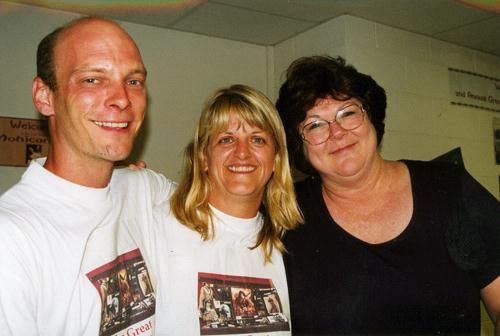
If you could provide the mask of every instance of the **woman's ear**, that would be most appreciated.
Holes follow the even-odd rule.
[[[208,173],[208,164],[206,156],[205,156],[203,160],[203,164],[204,172],[207,173]]]
[[[204,150],[203,154],[200,154],[199,159],[204,172],[207,173],[208,173],[208,161],[207,150],[205,147],[205,152]]]
[[[35,77],[32,84],[32,99],[35,106],[38,111],[43,115],[47,117],[51,116],[55,114],[53,104],[53,92],[48,85],[44,83],[40,77]]]

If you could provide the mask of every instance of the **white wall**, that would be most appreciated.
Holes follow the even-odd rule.
[[[285,78],[285,72],[290,63],[299,57],[313,55],[337,55],[345,57],[346,49],[346,27],[344,17],[338,19],[334,19],[322,24],[295,37],[285,41],[279,44],[274,47],[274,98],[277,99],[280,85],[282,84]]]
[[[290,61],[298,57],[316,54],[342,55],[361,72],[369,74],[386,90],[388,97],[388,105],[386,123],[386,133],[380,150],[385,159],[410,159],[429,160],[456,147],[461,147],[466,167],[473,176],[498,198],[500,166],[495,165],[492,117],[500,117],[500,113],[454,106],[450,104],[448,72],[448,66],[490,76],[500,78],[500,58],[419,35],[350,16],[342,16],[276,46],[274,51],[275,57],[275,96],[284,77],[284,72]]]
[[[142,132],[137,142],[132,158],[140,157],[148,162],[149,167],[165,174],[175,180],[179,177],[183,148],[191,138],[204,100],[217,88],[235,83],[248,84],[268,94],[268,72],[269,48],[255,45],[141,25],[122,22],[122,26],[131,34],[138,44],[148,71],[147,83],[150,100],[150,105]],[[37,118],[38,114],[34,108],[31,99],[31,83],[36,71],[35,58],[38,42],[55,28],[79,15],[0,1],[0,67],[2,71],[0,78],[0,116],[27,118]],[[0,167],[0,194],[16,182],[24,171],[22,167]]]

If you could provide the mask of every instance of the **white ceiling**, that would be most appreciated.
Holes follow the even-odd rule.
[[[22,0],[17,2],[85,14],[96,14],[119,20],[184,31],[262,45],[274,45],[335,17],[346,14],[432,37],[466,47],[500,56],[500,0],[488,1],[489,10],[479,8],[480,4],[487,4],[485,0],[298,0],[159,0],[125,1],[99,0],[87,1],[65,0],[50,1]],[[474,7],[461,2],[477,3]]]

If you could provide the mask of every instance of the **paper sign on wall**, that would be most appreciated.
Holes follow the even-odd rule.
[[[495,159],[496,165],[500,165],[500,118],[493,118],[493,125],[494,137],[495,155]]]
[[[31,160],[47,155],[49,146],[48,127],[46,120],[0,117],[0,165],[9,166],[27,166]]]
[[[500,112],[500,79],[495,78],[463,70],[448,68],[450,84],[450,88],[451,104],[487,110]]]

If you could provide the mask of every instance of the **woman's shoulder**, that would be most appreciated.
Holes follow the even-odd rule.
[[[407,166],[412,182],[425,183],[431,186],[431,185],[452,183],[456,182],[465,171],[465,168],[461,165],[452,162],[438,161],[430,160],[432,161],[404,160],[399,161],[403,163]]]
[[[461,165],[450,161],[428,160],[430,161],[402,159],[402,160],[396,161],[404,164],[411,170],[426,170],[431,169],[437,171],[449,171],[454,170],[463,169],[463,165]]]

